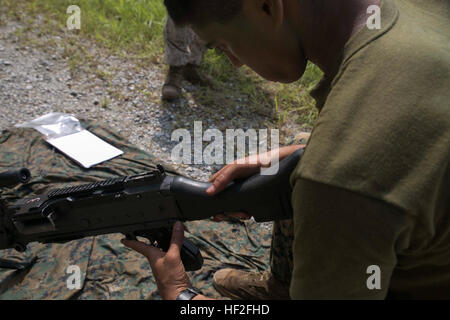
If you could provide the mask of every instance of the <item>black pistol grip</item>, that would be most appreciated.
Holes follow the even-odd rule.
[[[180,256],[186,271],[195,271],[201,269],[203,262],[203,258],[200,251],[192,242],[187,239],[184,239],[182,246],[180,249]],[[160,228],[162,229],[154,230],[140,231],[136,232],[132,235],[128,234],[126,239],[136,240],[136,236],[146,237],[150,242],[151,245],[155,245],[156,241],[156,246],[165,252],[169,250],[171,238],[171,229],[167,228]]]
[[[203,258],[199,249],[190,241],[186,239],[185,238],[181,249],[180,252],[181,259],[183,263],[184,267],[186,271],[195,271],[200,270],[203,264]]]

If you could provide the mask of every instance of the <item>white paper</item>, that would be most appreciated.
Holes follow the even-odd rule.
[[[57,138],[46,140],[52,145],[87,169],[95,165],[123,154],[123,152],[86,130],[82,131]]]

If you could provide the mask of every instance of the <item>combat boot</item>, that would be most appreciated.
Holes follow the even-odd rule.
[[[195,85],[206,86],[210,86],[212,85],[212,81],[209,77],[205,76],[201,76],[198,71],[198,66],[197,66],[193,64],[187,64],[183,69],[183,73],[184,79]]]
[[[237,300],[289,300],[289,285],[282,282],[275,278],[270,271],[262,272],[252,272],[230,269],[223,269],[218,271],[214,274],[213,283],[215,288],[221,295]]]
[[[181,89],[183,78],[183,67],[170,66],[165,83],[162,89],[162,99],[167,101],[171,101],[180,98],[182,93]]]

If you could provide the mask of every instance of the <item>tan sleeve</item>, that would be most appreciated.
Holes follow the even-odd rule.
[[[294,214],[295,237],[293,246],[294,260],[294,268],[290,290],[291,298],[296,299],[384,299],[387,295],[391,276],[397,261],[397,252],[408,246],[409,236],[413,223],[412,219],[393,207],[380,201],[342,189],[299,178],[295,181],[292,199]]]

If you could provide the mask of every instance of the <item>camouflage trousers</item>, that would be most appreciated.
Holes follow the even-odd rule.
[[[164,59],[165,63],[171,66],[183,66],[189,64],[200,65],[204,54],[207,49],[204,42],[189,28],[187,27],[180,28],[176,26],[172,19],[168,16],[164,31],[165,46],[164,49]]]
[[[294,234],[293,219],[285,220],[274,222],[271,246],[270,259],[270,268],[273,275],[279,280],[289,287],[293,269],[293,249],[292,249]]]

